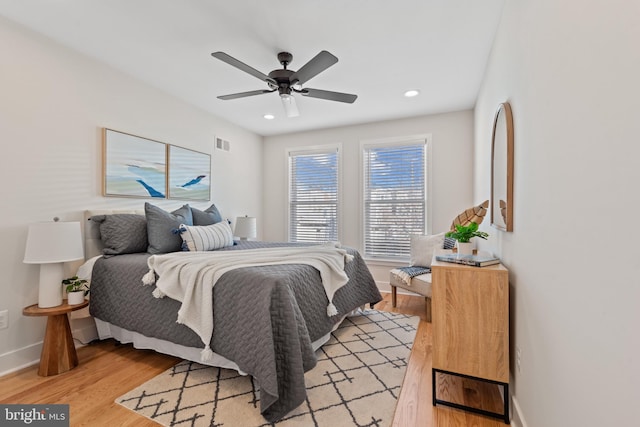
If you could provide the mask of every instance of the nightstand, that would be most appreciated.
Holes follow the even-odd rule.
[[[23,315],[28,316],[48,316],[46,329],[39,366],[38,375],[43,376],[50,376],[59,374],[70,370],[78,365],[78,360],[68,318],[68,313],[87,307],[89,303],[86,299],[82,304],[72,305],[68,305],[66,298],[60,306],[45,308],[41,308],[36,304],[27,307],[23,309]]]

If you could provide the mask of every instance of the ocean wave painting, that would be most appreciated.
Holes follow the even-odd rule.
[[[170,145],[168,163],[169,163],[168,192],[169,199],[193,200],[206,201],[210,200],[210,187],[211,155],[172,145]]]
[[[103,165],[104,173],[103,192],[104,196],[167,198],[167,144],[108,129],[104,129],[103,140]]]

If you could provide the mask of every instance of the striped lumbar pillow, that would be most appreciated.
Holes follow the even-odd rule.
[[[190,251],[208,251],[218,249],[229,246],[233,246],[233,234],[230,225],[226,220],[212,225],[202,226],[190,226],[183,224],[180,225],[179,229],[183,242],[183,249]]]

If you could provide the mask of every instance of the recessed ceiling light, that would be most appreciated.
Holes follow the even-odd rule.
[[[420,92],[417,90],[409,90],[404,93],[405,98],[406,97],[414,97],[418,95],[419,95]]]
[[[268,120],[272,120],[276,117],[274,115],[270,114],[265,114],[263,117]]]

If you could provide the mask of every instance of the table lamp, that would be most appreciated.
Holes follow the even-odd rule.
[[[40,273],[38,307],[43,308],[54,307],[62,304],[62,282],[64,274],[63,263],[84,258],[80,222],[58,222],[56,217],[53,222],[46,222],[36,223],[29,226],[24,258],[23,262],[27,264],[40,264]]]
[[[242,217],[237,217],[236,220],[234,235],[238,237],[242,240],[246,240],[250,238],[256,238],[257,234],[256,217],[251,217],[246,216]]]

